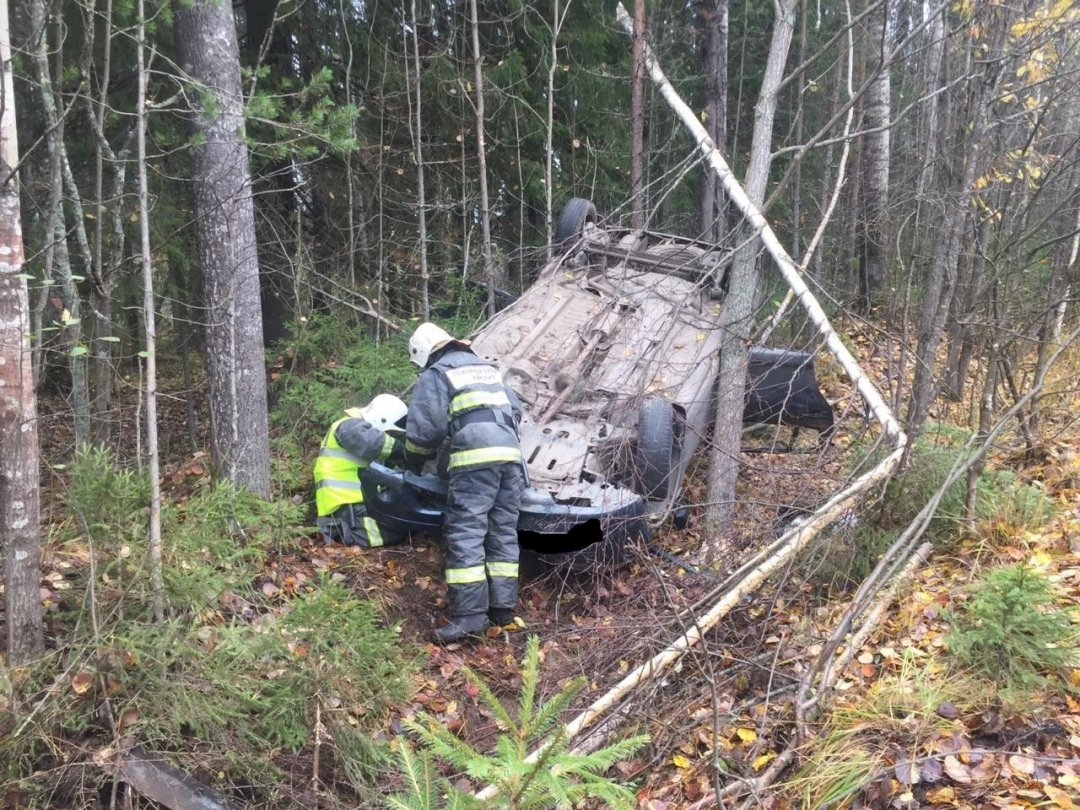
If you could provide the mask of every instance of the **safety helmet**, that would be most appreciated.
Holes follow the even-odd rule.
[[[380,394],[373,398],[370,403],[359,410],[359,415],[375,427],[384,431],[396,429],[401,429],[408,410],[407,405],[398,397],[387,394]]]
[[[419,325],[411,337],[409,343],[410,360],[421,368],[425,368],[432,353],[455,339],[441,327],[429,322],[425,322]]]

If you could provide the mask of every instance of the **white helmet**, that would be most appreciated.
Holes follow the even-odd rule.
[[[411,337],[409,343],[410,360],[421,368],[425,368],[432,353],[455,339],[439,326],[429,322],[425,322],[419,325]]]
[[[387,394],[380,394],[373,398],[370,403],[359,410],[359,415],[375,427],[385,432],[391,430],[399,430],[403,428],[399,423],[406,417],[408,410],[407,405],[398,397]]]

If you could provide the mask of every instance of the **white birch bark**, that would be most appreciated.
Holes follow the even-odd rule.
[[[147,77],[144,6],[144,0],[137,0],[137,11],[137,161],[139,215],[146,363],[145,383],[146,417],[146,444],[151,492],[149,523],[149,550],[155,619],[160,623],[165,618],[165,596],[163,578],[161,523],[161,494],[159,476],[156,355],[156,324],[154,304],[153,270],[149,226],[148,185],[146,167],[146,99]]]
[[[469,0],[471,25],[472,47],[474,66],[476,133],[480,198],[480,215],[482,231],[482,243],[481,247],[484,277],[487,292],[485,309],[489,318],[495,314],[494,300],[495,274],[490,225],[490,212],[486,164],[486,152],[484,90],[482,63],[482,55],[480,50],[477,0]]]
[[[10,31],[7,0],[0,0],[0,184],[0,363],[0,545],[4,553],[5,614],[7,629],[7,664],[16,665],[30,661],[42,651],[44,640],[40,591],[40,558],[41,546],[39,500],[37,416],[29,331],[29,301],[23,267],[24,262],[18,177],[15,168],[19,161],[14,100]]]

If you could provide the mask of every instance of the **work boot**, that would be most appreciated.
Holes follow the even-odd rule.
[[[449,624],[436,630],[435,636],[438,643],[445,644],[450,644],[471,636],[475,637],[481,635],[489,626],[488,616],[484,614],[475,614],[463,616],[453,617]]]
[[[514,610],[511,608],[493,607],[488,610],[487,614],[492,625],[498,627],[503,627],[513,623],[514,617]]]

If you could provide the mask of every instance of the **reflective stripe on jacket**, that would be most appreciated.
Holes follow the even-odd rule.
[[[372,461],[387,458],[394,448],[394,439],[363,419],[354,417],[343,417],[331,425],[323,441],[314,467],[317,513],[320,517],[330,516],[343,505],[363,503],[363,495],[358,471],[368,466]]]
[[[406,452],[415,457],[432,456],[449,436],[450,441],[448,469],[453,472],[521,461],[521,453],[514,425],[521,406],[512,390],[505,385],[497,367],[471,352],[453,345],[437,354],[418,379],[410,405],[407,426]],[[482,410],[491,414],[489,419],[464,419],[467,414],[478,416]]]

